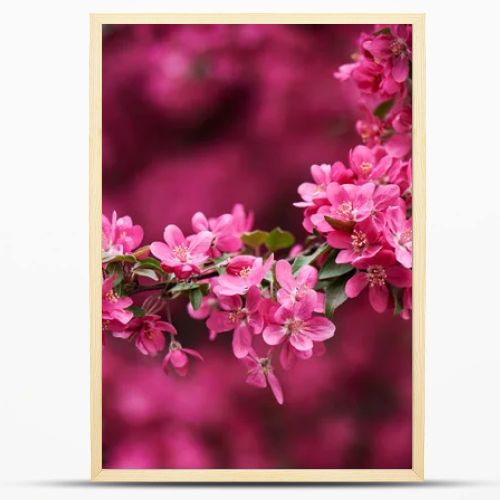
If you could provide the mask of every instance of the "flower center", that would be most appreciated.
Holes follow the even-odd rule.
[[[245,320],[247,317],[247,310],[245,309],[240,309],[233,311],[229,312],[229,316],[228,314],[229,320],[233,323],[238,323]]]
[[[360,230],[354,229],[354,230],[351,236],[352,247],[353,251],[357,253],[361,253],[368,245],[368,239],[366,234]]]
[[[373,168],[373,167],[372,163],[365,161],[364,161],[360,164],[360,168],[363,174],[364,175],[366,176],[370,174]]]
[[[369,286],[372,287],[377,286],[381,286],[385,285],[387,275],[385,269],[380,265],[376,265],[368,267],[367,271]]]
[[[395,38],[390,44],[390,49],[393,55],[393,56],[397,57],[403,54],[406,50],[406,43],[400,38]]]
[[[150,325],[146,323],[143,327],[143,333],[145,337],[149,340],[153,340],[152,339],[154,335],[154,332]]]
[[[109,302],[113,303],[117,302],[119,298],[117,294],[112,290],[109,290],[109,291],[105,293],[105,299]]]
[[[299,333],[302,327],[303,323],[303,321],[299,319],[292,318],[292,319],[286,321],[285,323],[285,327],[288,335],[294,335]]]
[[[243,267],[239,272],[239,276],[243,278],[248,278],[249,275],[251,271],[251,268],[249,267]]]
[[[295,289],[295,298],[298,300],[300,300],[304,298],[310,289],[306,284],[304,284]]]
[[[404,246],[405,245],[412,242],[412,230],[410,229],[402,232],[399,239],[399,243]]]
[[[175,247],[172,252],[177,259],[182,262],[186,262],[188,259],[190,255],[189,251],[187,247],[183,245],[178,245],[180,246]]]
[[[344,201],[346,202],[341,203],[337,209],[337,214],[348,219],[352,219],[352,215],[353,207],[352,202],[348,201]]]

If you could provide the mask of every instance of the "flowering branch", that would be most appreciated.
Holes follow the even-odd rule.
[[[280,405],[285,399],[275,372],[275,352],[283,369],[291,369],[297,360],[305,360],[325,352],[324,342],[335,335],[334,312],[347,300],[367,291],[370,303],[376,312],[383,313],[390,307],[405,320],[410,318],[412,276],[411,159],[411,25],[384,25],[375,27],[372,34],[360,34],[358,51],[352,63],[341,66],[335,74],[336,79],[353,82],[359,90],[364,117],[355,124],[363,143],[349,151],[348,166],[339,161],[310,167],[312,181],[302,183],[297,190],[302,199],[293,205],[303,209],[303,226],[311,234],[302,245],[296,245],[293,234],[278,228],[271,231],[253,230],[253,215],[237,204],[230,213],[209,219],[199,211],[192,218],[192,234],[186,237],[179,227],[171,224],[165,227],[162,240],[140,248],[144,231],[127,216],[119,218],[114,211],[111,220],[103,215],[103,333],[131,340],[142,354],[154,356],[165,349],[168,335],[168,350],[162,364],[164,370],[186,375],[190,358],[203,359],[197,351],[183,347],[170,316],[169,301],[183,296],[188,298],[188,314],[197,320],[205,320],[211,341],[223,332],[232,332],[232,352],[247,368],[246,382],[257,387],[269,386]],[[143,303],[136,303],[131,297],[141,293],[149,293]]]

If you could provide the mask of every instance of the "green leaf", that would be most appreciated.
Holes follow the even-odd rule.
[[[389,27],[385,27],[373,33],[373,36],[377,36],[383,34],[391,34],[390,28]]]
[[[134,315],[134,317],[141,317],[145,316],[145,311],[141,307],[134,305],[127,307],[126,310],[132,312]]]
[[[160,261],[154,258],[150,257],[149,257],[142,260],[138,261],[134,267],[134,271],[136,269],[151,269],[163,272]]]
[[[134,263],[136,262],[136,258],[132,255],[109,255],[105,256],[105,254],[102,259],[104,264],[105,263],[119,263],[123,262]]]
[[[196,310],[200,308],[203,296],[203,294],[199,287],[195,289],[191,290],[189,293],[189,299],[192,306],[194,310]]]
[[[394,103],[394,99],[391,99],[384,101],[381,103],[374,109],[373,114],[382,120],[384,120],[387,114],[390,110],[392,107]]]
[[[335,278],[343,275],[351,271],[354,268],[349,264],[336,264],[335,260],[338,253],[337,251],[333,251],[328,257],[324,264],[319,273],[319,280]]]
[[[295,242],[295,238],[291,232],[285,231],[278,227],[272,230],[268,235],[266,239],[265,243],[268,249],[273,252],[282,249],[289,248]]]
[[[244,233],[241,237],[242,242],[246,245],[252,248],[256,249],[265,243],[270,233],[263,231],[259,230],[255,230],[255,231]]]
[[[298,255],[294,261],[292,267],[292,271],[295,275],[303,266],[313,263],[322,253],[328,249],[328,244],[324,244],[320,246],[316,251],[309,255]]]
[[[346,231],[351,231],[355,224],[355,222],[353,221],[343,221],[335,219],[329,216],[325,216],[324,218],[329,225],[335,229]]]
[[[402,290],[398,288],[394,287],[391,286],[391,291],[394,301],[394,316],[397,316],[401,313],[402,309]]]
[[[123,280],[124,277],[122,265],[120,262],[111,262],[113,263],[109,263],[106,267],[106,273],[109,277],[115,275],[116,277],[113,284],[114,287],[118,286]]]
[[[201,286],[197,283],[193,282],[180,282],[170,289],[169,292],[173,295],[177,293],[180,293],[185,292],[199,288]]]
[[[154,270],[150,269],[146,269],[138,268],[133,271],[133,274],[136,275],[146,277],[152,280],[157,281],[159,279],[157,274]]]
[[[340,279],[328,285],[325,291],[325,316],[332,320],[334,310],[347,300],[347,297],[344,290],[346,280]]]

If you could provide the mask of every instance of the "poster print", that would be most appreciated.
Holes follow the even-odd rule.
[[[102,281],[101,466],[106,471],[277,471],[301,470],[412,471],[414,462],[412,314],[413,264],[413,27],[411,23],[379,24],[252,24],[165,24],[102,24],[102,211],[100,276]]]

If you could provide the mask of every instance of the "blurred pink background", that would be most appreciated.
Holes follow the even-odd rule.
[[[249,25],[138,25],[105,27],[103,45],[103,212],[109,216],[114,209],[121,215],[128,214],[145,229],[145,242],[161,239],[164,226],[173,222],[189,233],[192,213],[201,210],[211,217],[229,211],[237,201],[255,212],[257,228],[270,229],[278,225],[295,233],[300,241],[304,236],[301,210],[292,206],[298,185],[309,178],[310,164],[347,160],[348,150],[359,142],[353,126],[360,113],[354,88],[331,77],[336,67],[348,61],[363,26]],[[411,468],[411,323],[392,316],[391,311],[379,316],[363,297],[346,302],[335,315],[336,336],[326,343],[327,355],[299,363],[290,373],[276,368],[285,390],[285,406],[279,406],[269,392],[245,385],[245,367],[231,354],[230,335],[221,334],[215,342],[209,342],[204,324],[188,317],[184,303],[178,304],[173,318],[184,344],[199,349],[207,361],[195,364],[186,379],[163,373],[160,359],[146,358],[127,342],[109,337],[103,351],[103,467],[108,468]]]

